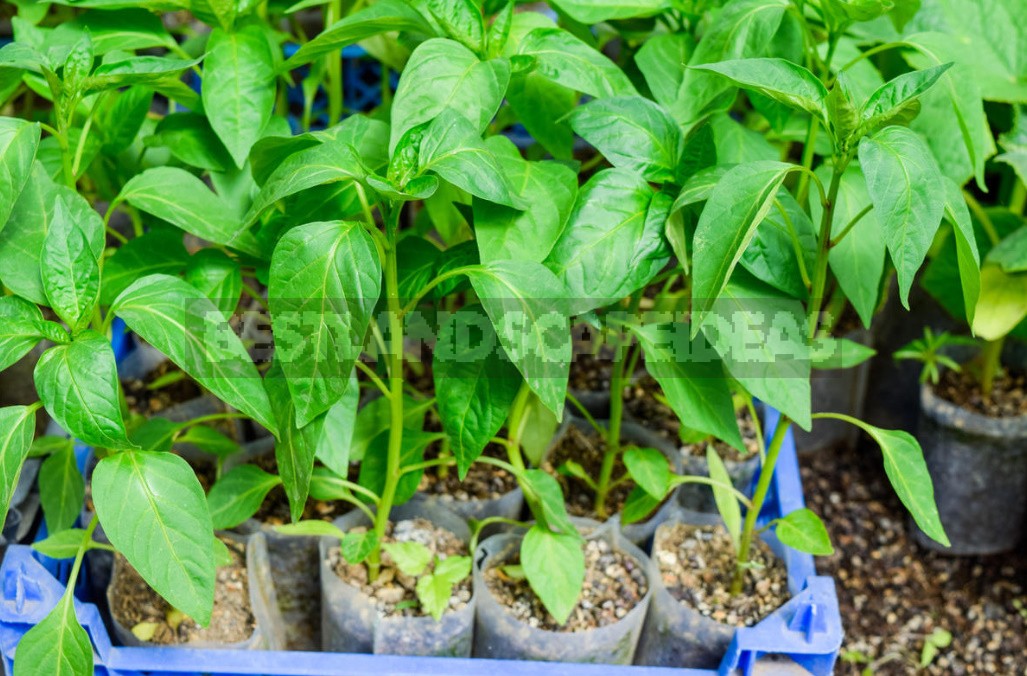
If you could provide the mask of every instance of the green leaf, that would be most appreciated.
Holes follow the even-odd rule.
[[[491,438],[499,431],[507,417],[522,382],[520,374],[503,353],[492,325],[480,308],[467,307],[454,312],[441,327],[433,355],[433,372],[438,411],[444,430],[450,440],[450,449],[456,459],[461,479],[465,476],[472,463],[478,458]]]
[[[959,186],[949,179],[945,179],[944,217],[952,224],[956,247],[957,262],[967,320],[970,325],[974,325],[976,307],[981,293],[981,283],[980,256],[969,211]],[[1003,246],[1001,244],[991,250],[990,255],[995,256],[995,252]]]
[[[651,323],[644,325],[627,325],[638,339],[644,355],[646,369],[658,382],[675,414],[684,426],[712,435],[742,451],[743,447],[727,377],[723,364],[717,355],[709,350],[703,351],[701,342],[689,340],[687,324],[659,324]]]
[[[430,39],[419,45],[412,54],[402,75],[392,106],[392,125],[389,149],[391,154],[405,133],[416,126],[434,119],[444,110],[451,110],[466,118],[479,134],[486,128],[502,102],[510,77],[509,60],[495,59],[483,62],[472,52],[458,43],[448,39]]]
[[[416,586],[416,593],[423,609],[438,622],[448,608],[453,589],[459,582],[470,574],[472,559],[467,556],[451,556],[443,560],[438,561],[432,573],[419,579]]]
[[[1012,274],[1027,271],[1027,228],[1022,227],[1005,237],[988,252],[986,261],[1000,266],[1004,272]],[[976,243],[972,236],[973,232],[972,226],[970,231],[971,237],[969,242],[973,243],[974,251],[976,253]],[[952,203],[953,208],[957,208],[961,203],[965,209],[965,204],[961,199],[959,203]],[[953,199],[959,193],[952,194]]]
[[[697,70],[716,73],[726,78],[739,87],[756,92],[784,105],[808,113],[826,125],[828,116],[826,104],[828,93],[826,88],[820,80],[806,69],[783,59],[775,58],[747,58],[693,66]]]
[[[127,451],[106,457],[97,464],[92,476],[93,499],[98,517],[109,539],[148,584],[171,604],[204,626],[210,621],[214,595],[215,567],[212,541],[214,537],[211,519],[202,489],[193,470],[184,459],[174,454],[139,451]]]
[[[564,230],[547,260],[547,265],[563,284],[576,312],[603,307],[628,295],[648,283],[669,259],[669,248],[663,236],[663,230],[671,200],[668,196],[654,192],[645,179],[633,172],[622,169],[608,169],[597,173],[582,187]]]
[[[177,439],[177,443],[196,445],[202,451],[215,455],[221,458],[226,458],[240,451],[239,443],[211,427],[204,425],[196,425],[189,428],[187,432]]]
[[[220,568],[232,565],[234,561],[232,554],[229,551],[226,544],[220,539],[216,537],[212,540],[216,568]]]
[[[323,418],[316,418],[301,428],[297,423],[298,419],[286,378],[281,369],[280,363],[276,361],[265,378],[265,387],[277,420],[279,432],[274,450],[279,472],[289,501],[292,520],[296,521],[301,517],[308,496],[316,449],[322,434]]]
[[[549,270],[540,264],[528,261],[496,261],[468,269],[467,275],[494,327],[500,343],[529,386],[558,419],[562,417],[571,353],[571,340],[562,284]]]
[[[539,28],[530,32],[522,41],[519,48],[519,54],[533,57],[535,61],[535,73],[567,88],[597,98],[612,96],[629,96],[637,93],[634,87],[623,72],[603,54],[566,31],[558,28]]]
[[[640,486],[652,497],[661,500],[665,497],[670,485],[671,473],[669,463],[665,455],[657,449],[651,448],[630,448],[624,452],[623,460],[633,481]]]
[[[1027,317],[1027,274],[1009,274],[1003,271],[999,265],[987,262],[980,270],[981,289],[972,326],[975,335],[985,340],[993,341],[1004,337]]]
[[[710,479],[724,485],[717,485],[711,486],[717,509],[737,551],[740,546],[742,527],[742,517],[739,502],[733,491],[728,488],[733,483],[724,463],[715,449],[713,444],[708,444],[706,453],[706,457]]]
[[[774,206],[758,226],[740,261],[741,265],[757,278],[792,297],[805,300],[808,296],[808,291],[800,269],[796,251],[795,238],[799,241],[800,253],[807,271],[814,270],[817,235],[813,223],[804,210],[786,189],[780,188],[777,193]]]
[[[702,326],[708,312],[724,289],[734,269],[754,235],[756,228],[769,213],[778,190],[787,174],[799,168],[794,165],[773,161],[758,161],[736,166],[723,175],[714,188],[699,219],[693,239],[693,305],[692,332],[693,338]]]
[[[640,96],[598,99],[576,109],[569,119],[575,132],[600,151],[613,166],[640,174],[648,180],[658,183],[674,182],[683,147],[683,138],[675,120],[658,105]]]
[[[573,156],[574,133],[565,119],[566,115],[574,110],[578,97],[575,92],[542,76],[536,72],[527,72],[512,76],[508,89],[507,98],[511,108],[530,135],[557,160],[572,160]]]
[[[876,354],[876,350],[868,346],[849,340],[823,336],[817,336],[811,357],[812,367],[816,369],[848,369],[865,362]]]
[[[18,361],[36,346],[44,335],[40,325],[43,321],[43,315],[37,306],[17,296],[2,296],[0,300],[0,372]]]
[[[238,167],[242,167],[252,146],[260,137],[271,116],[275,95],[275,66],[269,43],[263,29],[255,24],[230,32],[216,27],[211,33],[204,62],[202,95],[203,105],[211,126],[226,147]]]
[[[528,398],[524,414],[524,424],[521,439],[521,445],[525,455],[533,465],[538,466],[541,462],[553,439],[560,425],[560,418],[549,409],[536,394],[532,393]]]
[[[40,358],[34,370],[35,385],[48,413],[66,430],[85,443],[102,448],[134,448],[134,444],[128,439],[119,401],[119,387],[114,355],[109,340],[93,330],[85,330],[71,343],[50,348]]]
[[[349,461],[356,462],[362,460],[372,441],[391,426],[391,416],[390,403],[388,399],[382,397],[371,400],[359,410],[353,432]],[[430,403],[404,395],[404,404],[403,425],[404,429],[415,429],[419,430],[423,428],[426,412],[430,407]]]
[[[916,273],[922,264],[931,245],[943,214],[943,204],[937,197],[944,194],[945,187],[936,163],[922,138],[905,127],[888,127],[873,136],[862,139],[859,146],[859,158],[864,173],[869,194],[886,237],[887,245],[897,272],[900,298],[907,309],[909,291]]]
[[[650,16],[658,14],[670,8],[673,4],[667,0],[554,0],[553,4],[577,22],[590,25],[606,21]]]
[[[389,432],[385,431],[376,436],[368,446],[360,466],[359,484],[378,495],[383,494],[388,468],[387,464],[388,460]],[[440,435],[412,429],[404,429],[400,453],[400,468],[423,462],[425,448]],[[406,502],[416,493],[423,474],[423,470],[404,473],[398,482],[393,503],[398,505]]]
[[[819,556],[827,556],[833,554],[834,550],[827,531],[821,519],[813,512],[805,507],[791,512],[782,518],[775,520],[775,532],[779,540],[784,544],[798,551]]]
[[[253,255],[260,255],[260,250],[253,236],[221,198],[215,194],[198,178],[185,170],[174,167],[157,167],[140,173],[127,182],[115,202],[125,202],[200,238],[218,244],[223,244]]]
[[[378,538],[376,533],[372,528],[364,532],[349,532],[341,539],[340,544],[341,553],[347,562],[354,565],[363,562],[378,545]]]
[[[19,642],[13,671],[15,676],[34,676],[40,674],[51,676],[91,676],[93,672],[93,651],[88,635],[79,623],[75,611],[75,596],[67,592],[41,622],[29,629]]]
[[[41,465],[38,478],[41,502],[49,533],[56,533],[71,527],[82,512],[85,494],[84,480],[77,467],[74,448],[67,444],[63,449],[49,456]]]
[[[869,326],[878,304],[882,277],[886,260],[886,237],[876,210],[872,210],[863,216],[843,239],[831,248],[828,255],[830,268],[842,289],[865,326]],[[866,183],[861,170],[854,164],[847,167],[840,180],[837,198],[835,202],[832,226],[832,237],[837,237],[864,208],[871,205]],[[811,214],[815,222],[819,222],[822,215],[822,207],[817,199],[811,202]],[[830,167],[823,166],[816,171],[822,181],[830,181]]]
[[[98,217],[82,221],[73,221],[69,210],[59,198],[54,207],[53,217],[46,236],[41,254],[43,288],[55,313],[75,332],[91,319],[99,296],[100,278],[100,258],[103,252],[104,238],[102,224]]]
[[[86,78],[83,84],[83,93],[88,94],[136,85],[150,85],[157,89],[159,84],[176,81],[182,72],[196,65],[200,61],[148,56],[135,56],[119,61],[111,61],[103,64],[96,68],[90,77]]]
[[[526,207],[524,211],[481,199],[474,199],[473,204],[474,226],[480,260],[485,263],[502,259],[544,261],[564,228],[578,189],[576,173],[564,164],[553,161],[528,162],[522,159],[519,152],[507,138],[500,136],[491,136],[485,142],[486,147],[492,151],[503,173],[508,179],[514,194]]]
[[[224,314],[226,319],[231,317],[239,303],[243,284],[241,268],[239,264],[218,249],[202,249],[190,257],[185,272],[185,281],[208,297]]]
[[[555,533],[537,524],[528,530],[521,545],[521,561],[529,583],[547,610],[560,625],[564,624],[577,604],[584,580],[585,564],[581,539],[578,535]]]
[[[340,399],[330,407],[324,417],[322,432],[316,444],[315,457],[331,470],[340,475],[344,475],[348,472],[351,452],[356,425],[356,418],[360,395],[358,383],[354,372],[347,388]]]
[[[129,439],[143,450],[161,452],[166,452],[171,450],[175,440],[175,435],[181,431],[183,425],[161,417],[153,417],[147,419],[139,425],[129,430]]]
[[[70,528],[52,534],[42,541],[33,543],[32,548],[49,558],[58,559],[72,559],[76,557],[84,538],[86,531],[78,528]]]
[[[277,355],[296,406],[297,425],[302,427],[334,405],[347,389],[354,364],[362,349],[370,318],[381,292],[381,265],[374,241],[359,223],[336,221],[315,223],[293,228],[279,242],[272,256],[269,286],[269,302],[276,341]]]
[[[335,52],[346,46],[375,35],[392,32],[412,32],[430,36],[434,32],[431,26],[414,6],[402,0],[379,0],[372,5],[351,14],[333,24],[301,47],[285,64],[285,68],[292,69],[312,61],[322,55]]]
[[[175,158],[188,165],[202,169],[213,171],[224,171],[234,165],[234,161],[212,128],[204,115],[191,112],[176,112],[168,115],[161,119],[154,130],[153,135],[145,139],[145,145],[166,147]]]
[[[35,410],[25,406],[7,406],[0,409],[0,482],[0,517],[6,520],[12,498],[17,486],[23,464],[30,451],[35,427]]]
[[[385,543],[381,546],[390,556],[395,564],[403,574],[416,577],[422,574],[432,559],[432,552],[422,543],[411,541],[402,542]]]
[[[63,24],[90,34],[94,53],[98,56],[114,51],[130,51],[160,47],[167,48],[175,44],[159,17],[152,12],[142,8],[84,12],[68,24]]]
[[[900,75],[887,82],[876,90],[863,105],[861,109],[861,116],[865,122],[879,116],[887,116],[897,109],[929,90],[953,64],[947,63],[941,65]]]
[[[529,469],[524,472],[520,483],[525,492],[526,500],[540,526],[545,529],[571,536],[580,537],[567,512],[561,487],[555,477],[542,469]]]
[[[686,34],[655,34],[647,39],[635,55],[635,61],[656,101],[666,109],[671,109],[678,97],[678,93],[685,71],[684,65],[688,62],[694,45],[693,41]]]
[[[0,182],[0,231],[7,221],[31,173],[32,165],[40,139],[40,125],[9,117],[0,117]]]
[[[448,37],[458,42],[473,52],[479,53],[483,51],[485,40],[485,31],[484,20],[480,6],[473,0],[427,0],[426,4],[427,8],[436,21],[443,29]]]
[[[332,523],[320,520],[305,520],[295,523],[276,526],[275,530],[280,533],[288,535],[326,537],[335,537],[341,540],[348,536]]]
[[[281,483],[281,479],[251,464],[243,464],[234,468],[219,479],[210,490],[206,499],[214,529],[221,530],[234,528],[253,516],[258,511],[269,491]]]
[[[660,504],[660,500],[653,497],[640,486],[636,486],[631,490],[619,517],[622,524],[631,524],[641,521],[653,513]]]
[[[183,244],[183,239],[180,231],[162,228],[149,230],[140,237],[134,238],[118,247],[113,256],[104,261],[100,293],[100,302],[104,305],[110,305],[118,295],[135,280],[148,275],[158,273],[176,276],[184,270],[189,260],[189,256]]]
[[[273,433],[278,432],[269,401],[258,373],[245,348],[216,306],[198,291],[181,279],[156,273],[136,281],[115,300],[110,310],[125,321],[129,328],[166,355],[170,360],[226,403],[244,412]]]

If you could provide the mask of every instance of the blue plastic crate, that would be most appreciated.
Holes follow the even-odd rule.
[[[801,590],[788,603],[756,626],[737,630],[719,670],[703,670],[468,659],[402,657],[309,652],[213,650],[177,648],[138,648],[113,646],[97,607],[87,600],[76,599],[76,614],[93,642],[97,676],[231,676],[238,675],[291,676],[428,676],[445,674],[453,676],[475,676],[492,671],[512,676],[725,676],[734,673],[751,674],[758,659],[765,655],[786,655],[815,674],[831,674],[843,638],[834,580],[829,577],[816,575],[812,556],[789,550],[785,560],[793,587]],[[64,592],[64,583],[41,563],[45,561],[28,546],[11,545],[0,569],[4,595],[0,607],[0,650],[6,673],[11,673],[16,644],[25,633],[46,616]],[[792,432],[787,433],[761,522],[805,506]],[[769,433],[777,426],[780,415],[769,409],[766,424]],[[119,358],[127,353],[130,338],[116,348]]]

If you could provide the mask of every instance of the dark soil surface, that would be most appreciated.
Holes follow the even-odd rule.
[[[165,361],[143,379],[127,379],[122,382],[125,393],[126,403],[131,411],[144,415],[151,415],[157,413],[177,404],[194,399],[202,395],[202,390],[192,379],[187,376],[163,387],[151,390],[147,387],[159,378],[179,369],[171,361]]]
[[[1027,375],[1021,372],[1008,372],[995,379],[991,397],[986,400],[976,379],[965,369],[961,372],[947,370],[943,373],[939,385],[935,387],[936,394],[947,400],[973,412],[996,418],[1022,416],[1027,414]]]
[[[571,476],[567,476],[557,470],[568,461],[573,461],[582,466],[587,474],[597,480],[600,475],[606,445],[605,440],[592,430],[584,431],[571,424],[564,436],[551,450],[548,459],[543,462],[542,468],[557,478],[565,495],[568,512],[573,516],[593,518],[598,518],[594,510],[595,492],[583,481]],[[622,510],[635,483],[629,479],[622,482],[612,488],[607,495],[606,506],[608,514],[616,514]],[[619,457],[615,463],[612,476],[615,480],[625,474],[626,469],[622,461]],[[621,443],[623,449],[630,443],[622,438]]]
[[[207,628],[201,628],[192,619],[171,611],[172,607],[146,584],[136,571],[119,554],[121,574],[112,579],[114,601],[110,611],[122,625],[130,630],[138,626],[136,631],[153,630],[150,642],[160,645],[176,645],[194,643],[235,643],[244,641],[252,635],[255,627],[249,596],[244,544],[223,538],[234,562],[230,565],[218,568],[217,572],[212,620]]]
[[[1012,676],[1027,674],[1027,614],[1022,609],[1027,602],[1027,543],[1022,543],[1018,552],[992,557],[949,557],[919,548],[908,534],[908,517],[888,484],[877,449],[864,447],[856,450],[817,454],[800,460],[808,505],[824,519],[836,550],[832,556],[816,558],[818,572],[836,578],[846,639],[836,673],[858,675],[869,666],[875,676],[895,676],[919,673],[941,676],[977,674]],[[941,649],[926,670],[917,670],[924,641],[936,628],[952,632],[952,645]]]
[[[342,557],[339,548],[335,547],[328,552],[328,564],[342,580],[357,588],[376,602],[379,612],[383,617],[394,616],[414,617],[423,615],[419,607],[416,594],[417,577],[405,575],[395,565],[387,551],[382,550],[382,563],[380,575],[372,584],[368,582],[367,567],[363,564],[349,564]],[[434,556],[426,572],[431,572],[436,556],[443,559],[453,556],[464,556],[468,553],[466,544],[450,531],[434,525],[425,519],[419,518],[391,523],[382,542],[418,542],[428,547]],[[461,610],[471,599],[472,576],[468,575],[463,581],[454,586],[449,603],[450,610]],[[356,533],[366,529],[354,529]]]
[[[787,584],[787,571],[782,562],[775,557],[767,546],[758,541],[752,550],[752,561],[759,566],[746,572],[743,592],[733,597],[729,589],[735,570],[735,554],[733,542],[725,529],[720,526],[691,526],[684,524],[675,524],[658,529],[652,557],[658,566],[664,583],[671,595],[679,601],[718,622],[736,626],[752,626],[785,603],[790,597]]]
[[[670,406],[664,401],[662,388],[652,376],[645,374],[623,390],[624,408],[632,420],[655,432],[675,445],[680,445],[680,421]]]
[[[497,500],[517,487],[516,477],[502,468],[478,462],[472,465],[464,479],[460,480],[457,467],[450,467],[442,474],[438,468],[429,469],[425,472],[418,487],[418,491],[432,495],[448,496],[455,501],[484,500]],[[506,460],[507,456],[505,449],[496,444],[488,444],[482,454],[492,458]],[[426,461],[438,457],[437,444],[426,453]]]
[[[714,447],[721,459],[737,462],[741,462],[751,457],[759,452],[759,444],[756,432],[756,427],[748,409],[742,409],[737,415],[739,427],[743,443],[748,452],[744,455],[730,445],[719,440],[713,440]],[[682,447],[681,452],[704,458],[710,441],[705,441],[697,444],[688,444]]]
[[[626,615],[638,604],[648,591],[648,581],[640,563],[625,553],[613,549],[604,539],[588,540],[585,546],[585,577],[582,594],[567,623],[562,626],[549,614],[523,577],[511,577],[504,572],[504,566],[491,567],[483,573],[485,580],[491,594],[518,619],[530,626],[550,631],[572,632],[585,631],[613,624]]]

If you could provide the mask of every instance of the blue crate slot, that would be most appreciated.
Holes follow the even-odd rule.
[[[85,585],[77,589],[76,614],[93,642],[97,676],[377,676],[476,676],[490,672],[513,676],[727,676],[738,673],[751,676],[759,658],[766,655],[786,655],[817,676],[831,675],[842,641],[842,630],[834,579],[816,575],[812,556],[786,549],[784,557],[792,588],[800,590],[792,599],[756,626],[738,629],[718,670],[677,669],[471,659],[402,657],[313,652],[209,650],[164,647],[138,648],[113,646],[97,607],[86,598]],[[43,564],[28,545],[11,545],[0,568],[3,597],[0,607],[0,654],[7,674],[11,674],[15,647],[22,636],[45,617],[64,591],[64,582]],[[792,432],[787,433],[765,509],[759,518],[762,523],[805,506]],[[766,425],[769,439],[779,421],[778,412],[767,410]]]

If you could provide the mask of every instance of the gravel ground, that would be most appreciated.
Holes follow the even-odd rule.
[[[883,676],[905,674],[953,675],[980,674],[1011,676],[1027,674],[1027,611],[1018,610],[1027,606],[1027,543],[1022,543],[1019,551],[1000,556],[953,558],[920,549],[908,535],[906,514],[886,481],[878,449],[864,447],[853,452],[824,453],[800,460],[808,505],[824,518],[835,546],[835,554],[817,559],[818,572],[836,577],[841,604],[842,617],[846,638],[836,673]],[[952,633],[951,645],[940,649],[927,668],[918,670],[925,639],[938,629]]]

